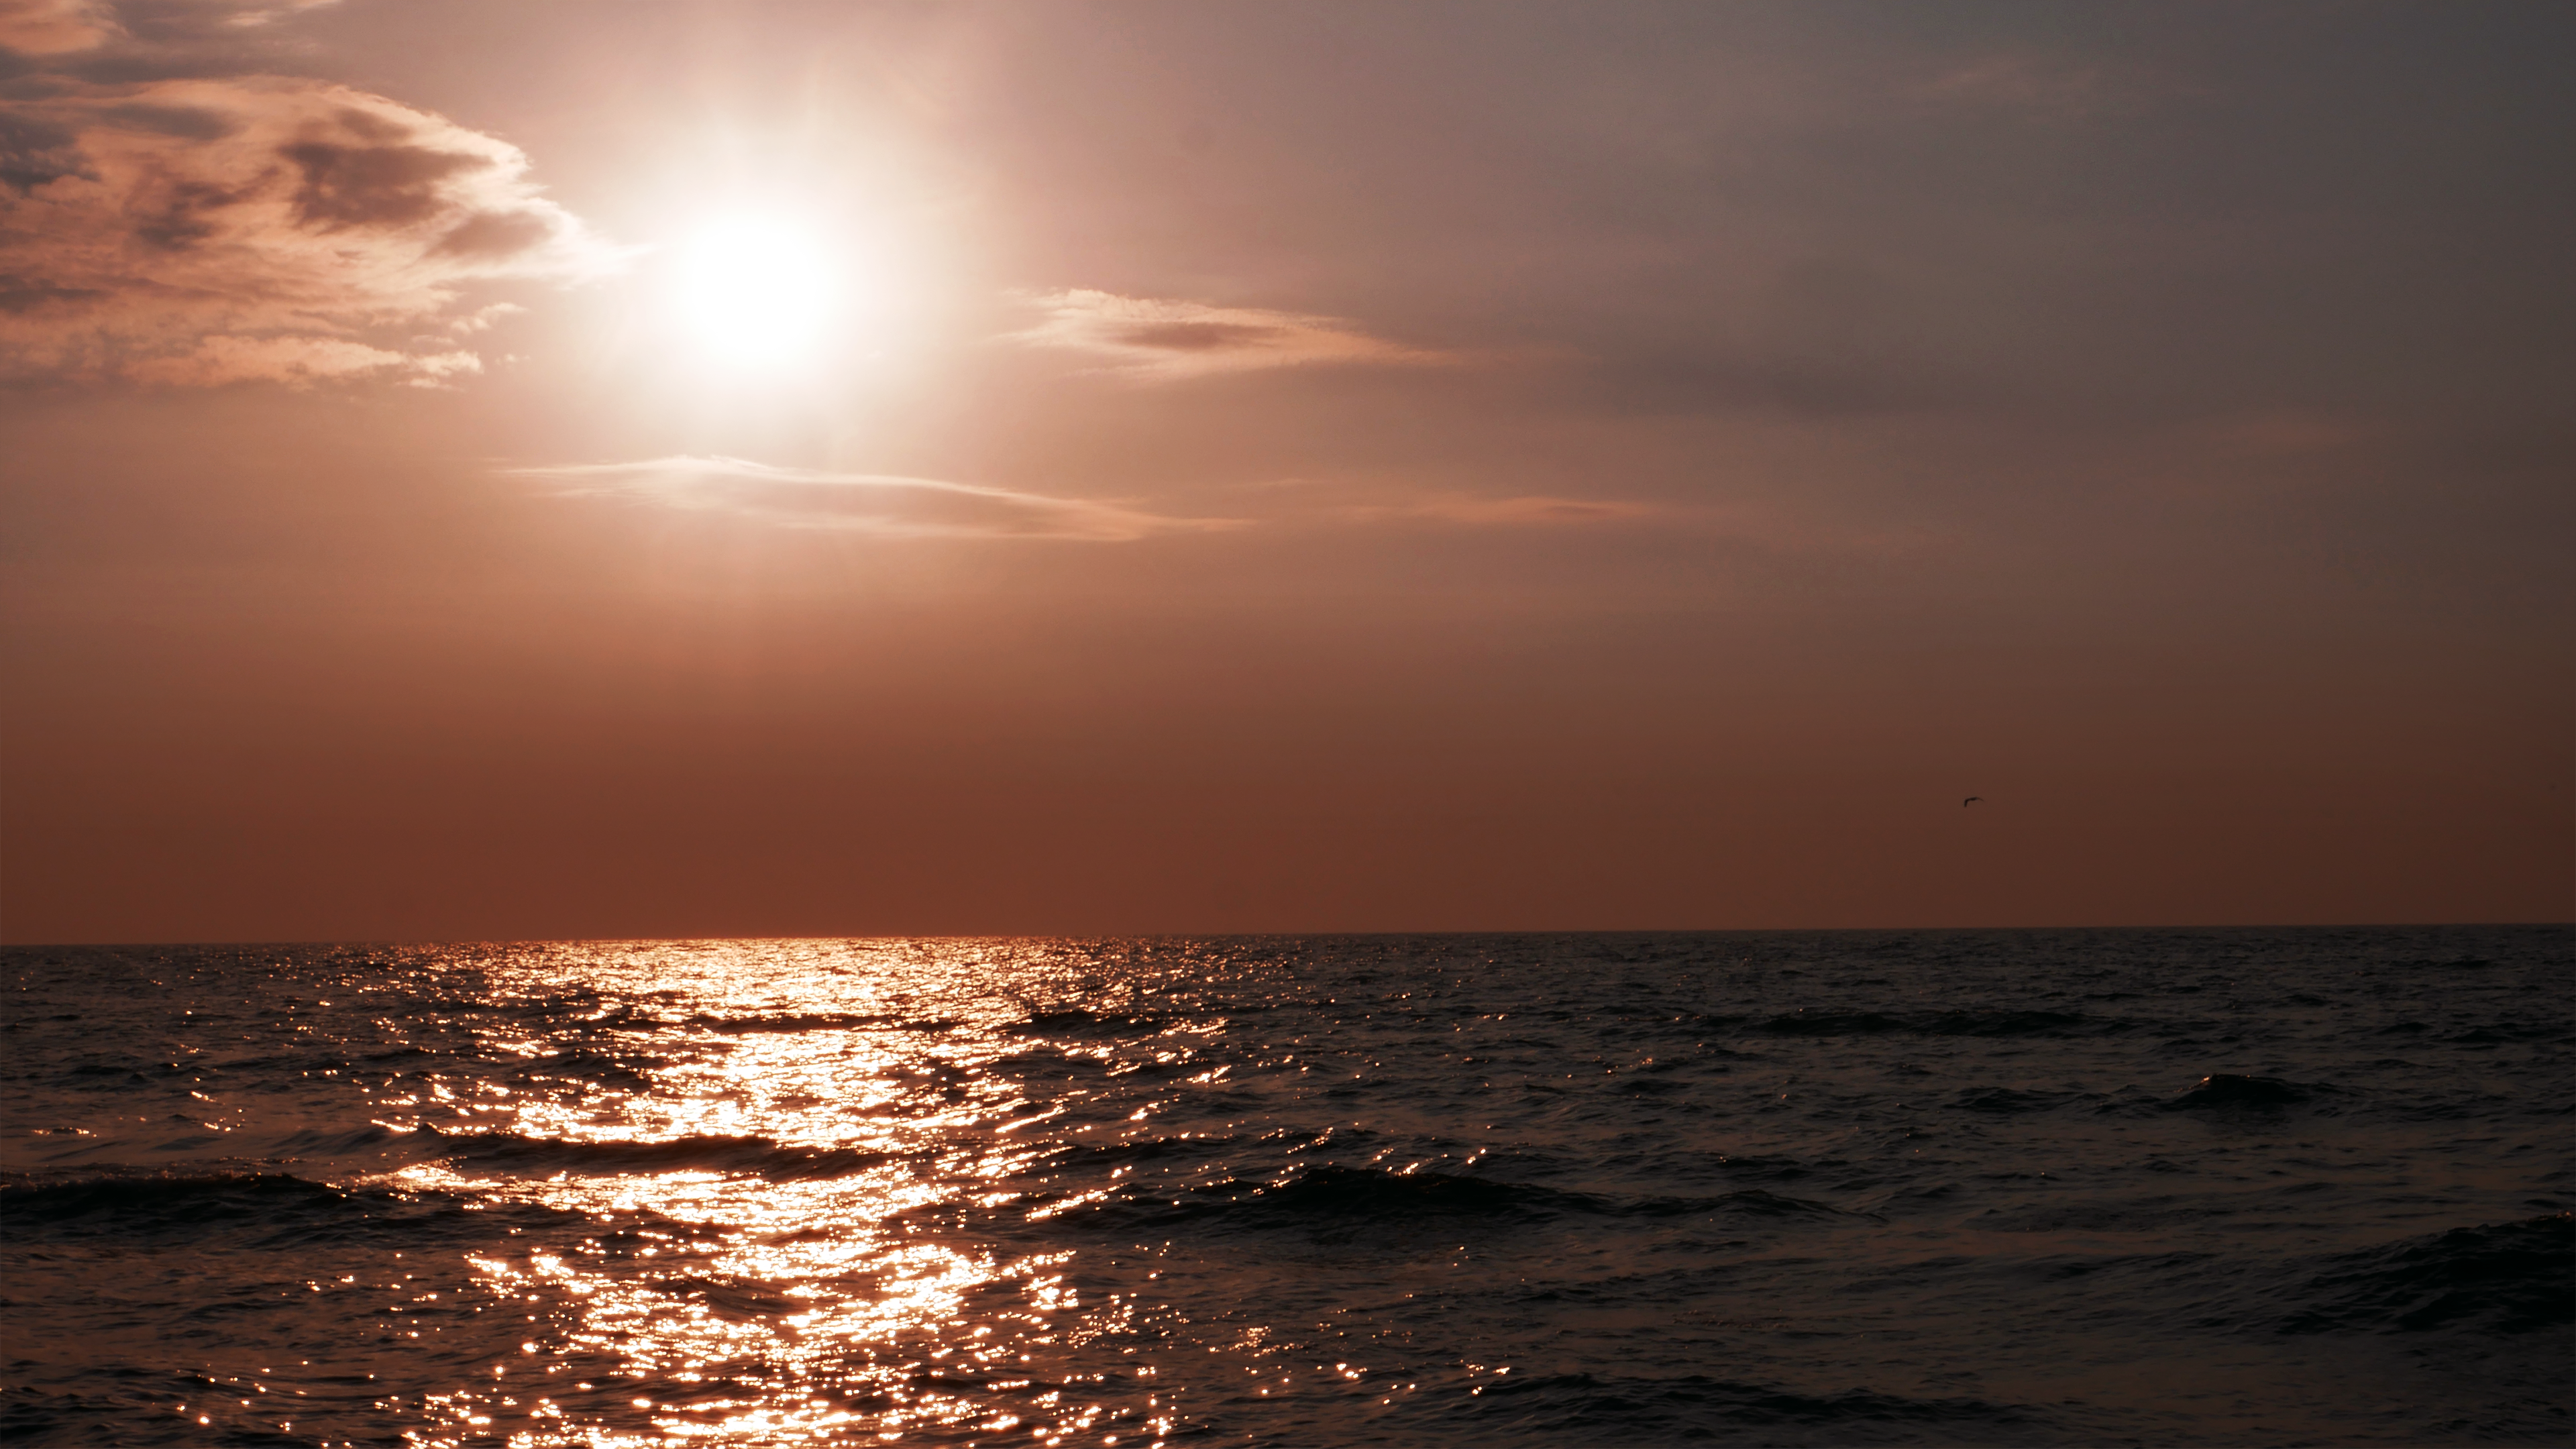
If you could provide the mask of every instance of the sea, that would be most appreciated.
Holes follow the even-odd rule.
[[[33,1444],[1347,1446],[2568,1444],[2576,1441],[2576,929],[2536,927],[750,941],[11,949],[0,1045],[0,1439]]]

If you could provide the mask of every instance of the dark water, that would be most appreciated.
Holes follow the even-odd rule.
[[[15,950],[5,1041],[5,1434],[40,1443],[1177,1444],[2557,1443],[2575,1437],[2575,995],[2567,928],[1116,941],[722,942],[415,948]]]

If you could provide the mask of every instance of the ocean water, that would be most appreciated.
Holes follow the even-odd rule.
[[[1107,940],[729,941],[452,946],[11,950],[0,1167],[0,1435],[39,1444],[512,1444],[1357,1445],[2570,1443],[2576,1402],[2576,934],[2565,928],[2340,929]]]

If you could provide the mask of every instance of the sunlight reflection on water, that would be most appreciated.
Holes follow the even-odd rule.
[[[619,1149],[594,1167],[577,1160],[550,1172],[484,1170],[472,1152],[393,1173],[390,1186],[533,1206],[600,1222],[653,1221],[630,1251],[469,1258],[492,1299],[536,1306],[525,1358],[439,1399],[458,1443],[503,1432],[524,1445],[567,1442],[557,1396],[518,1389],[530,1372],[551,1381],[584,1362],[657,1389],[628,1399],[642,1422],[625,1432],[584,1424],[569,1440],[601,1446],[667,1441],[787,1443],[938,1429],[1039,1442],[1155,1443],[1174,1423],[1157,1394],[1129,1404],[1080,1391],[1032,1364],[1133,1325],[1132,1302],[1086,1300],[1063,1279],[1071,1251],[1005,1254],[942,1242],[922,1229],[945,1206],[1008,1207],[1022,1196],[1005,1185],[1043,1154],[1032,1126],[1095,1132],[1099,1124],[1065,1124],[1063,1103],[1034,1111],[1017,1082],[990,1069],[1013,1045],[1005,1034],[1062,968],[1042,954],[995,943],[916,944],[879,951],[733,943],[557,952],[484,967],[494,998],[558,999],[570,977],[612,1001],[653,1003],[651,1015],[602,1006],[623,1061],[654,1060],[646,1088],[535,1095],[459,1081],[453,1103],[504,1157],[540,1158],[545,1144]],[[712,1156],[798,1153],[812,1171],[600,1170],[674,1148]],[[512,1039],[488,1048],[536,1057],[549,1043]],[[1037,1207],[1041,1215],[1102,1196],[1094,1191]]]

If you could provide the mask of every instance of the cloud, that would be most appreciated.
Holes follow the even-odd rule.
[[[1180,517],[1148,512],[1119,501],[1063,497],[943,480],[786,467],[730,457],[686,455],[628,462],[508,467],[500,474],[544,485],[557,497],[620,499],[690,512],[719,513],[789,528],[850,531],[897,538],[1006,538],[1122,542],[1161,535],[1226,531],[1252,525],[1253,519]],[[1305,501],[1271,515],[1271,522],[1370,526],[1403,525],[1527,528],[1576,527],[1654,520],[1698,521],[1707,510],[1681,510],[1636,501],[1531,495],[1491,496],[1452,492],[1365,501]],[[1305,480],[1285,480],[1269,486],[1304,489]]]
[[[1948,70],[1915,88],[1914,94],[1922,100],[2008,109],[2072,120],[2095,115],[2113,104],[2117,91],[2100,66],[2071,63],[2025,52],[1989,55]]]
[[[232,4],[219,7],[230,12],[224,16],[224,23],[235,27],[246,28],[265,25],[283,16],[336,4],[338,0],[285,0],[276,4]]]
[[[729,513],[791,528],[843,530],[906,538],[1008,538],[1120,542],[1166,533],[1208,531],[1239,526],[1238,520],[1177,518],[1144,512],[1111,501],[1057,497],[933,479],[783,467],[728,457],[677,456],[637,462],[520,467],[501,470],[505,475],[556,484],[558,496],[623,498],[689,511]]]
[[[1025,345],[1079,352],[1100,359],[1112,370],[1141,380],[1172,381],[1216,374],[1307,365],[1440,366],[1465,360],[1458,354],[1414,348],[1366,335],[1339,319],[1248,308],[1223,308],[1193,302],[1125,297],[1102,291],[1077,289],[1026,295],[1023,300],[1045,312],[1044,322],[1009,337]]]
[[[94,73],[101,67],[134,72],[205,74],[216,52],[238,49],[239,43],[281,18],[334,4],[337,0],[114,0],[0,0],[0,50],[21,60],[52,63],[50,67]]]
[[[52,78],[0,116],[0,378],[205,385],[263,377],[296,385],[323,379],[388,374],[431,385],[476,366],[449,341],[428,352],[404,334],[471,320],[461,303],[468,285],[505,279],[573,281],[612,269],[622,257],[527,180],[528,159],[510,144],[381,97],[319,81],[264,77],[99,85]]]
[[[275,380],[294,386],[381,373],[407,374],[416,385],[435,386],[454,375],[481,371],[480,357],[460,351],[424,355],[399,353],[344,339],[285,336],[271,338],[219,336],[203,339],[192,353],[151,357],[128,365],[127,375],[141,382],[182,386],[215,386],[238,381]]]
[[[1406,521],[1411,520],[1481,526],[1538,527],[1600,524],[1632,521],[1660,515],[1668,511],[1646,503],[1622,500],[1579,499],[1542,495],[1493,497],[1464,494],[1445,494],[1388,504],[1356,505],[1336,510],[1335,516],[1354,522]]]
[[[2225,452],[2235,455],[2272,458],[2334,454],[2368,438],[2371,430],[2359,419],[2311,409],[2280,408],[2237,413],[2206,422],[2198,431]]]
[[[93,49],[105,43],[117,30],[101,6],[83,0],[0,0],[0,49],[28,56],[50,56]]]

